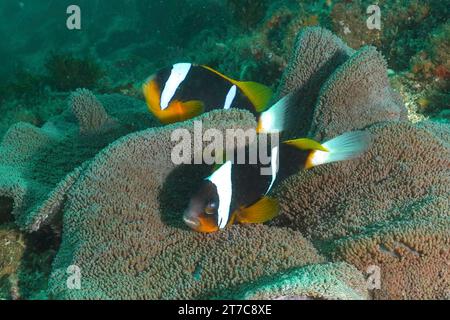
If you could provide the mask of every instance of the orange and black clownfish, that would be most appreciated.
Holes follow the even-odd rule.
[[[272,97],[272,90],[267,86],[254,82],[243,82],[234,80],[207,66],[184,63],[178,63],[168,68],[162,69],[147,79],[143,86],[143,92],[149,109],[162,123],[167,124],[186,120],[214,109],[227,109],[234,107],[248,110],[256,115],[265,111]]]
[[[257,164],[235,164],[231,161],[227,161],[204,180],[197,191],[191,199],[188,207],[184,214],[183,219],[186,224],[195,231],[206,233],[215,232],[235,223],[263,223],[272,219],[278,214],[279,208],[277,200],[268,195],[272,188],[287,177],[296,173],[302,167],[306,169],[329,163],[348,160],[358,157],[368,149],[371,141],[370,133],[359,131],[345,133],[321,144],[316,141],[306,138],[285,141],[278,146],[271,147],[271,175],[261,175],[261,166]],[[284,122],[283,117],[287,117],[287,113],[279,112],[289,105],[289,96],[265,112],[261,120],[266,132],[281,131]]]

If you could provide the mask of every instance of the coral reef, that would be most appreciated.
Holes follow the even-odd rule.
[[[26,233],[22,232],[12,223],[0,225],[0,300],[6,300],[47,299],[47,292],[48,280],[51,268],[51,264],[55,256],[58,245],[58,237],[48,229],[44,229],[36,233]]]
[[[21,234],[15,230],[10,226],[7,225],[0,228],[0,279],[6,275],[10,275],[14,274],[17,270],[22,256],[24,251],[25,246],[23,238]]]
[[[369,298],[366,279],[356,268],[346,263],[329,263],[321,264],[311,265],[279,273],[274,276],[259,280],[255,283],[249,284],[232,297],[236,299],[257,300],[292,300],[321,299],[366,300]]]
[[[433,0],[425,1],[414,0],[407,3],[403,1],[379,1],[377,4],[381,11],[380,30],[367,28],[367,20],[370,15],[367,11],[368,6],[375,3],[365,0],[355,1],[335,1],[331,9],[330,18],[333,31],[353,48],[357,49],[365,45],[374,45],[380,48],[391,66],[400,70],[407,68],[409,64],[409,59],[426,46],[422,41],[425,35],[432,33],[445,21],[445,6],[442,2]]]
[[[410,1],[406,3],[402,1],[379,1],[378,5],[381,11],[381,29],[369,30],[366,26],[366,20],[369,16],[366,12],[366,8],[373,3],[369,1],[360,0],[356,1],[338,1],[333,5],[330,15],[333,31],[337,34],[353,48],[357,49],[367,44],[374,45],[386,56],[389,66],[399,72],[400,82],[414,81],[413,88],[407,91],[408,95],[417,95],[416,101],[418,112],[435,117],[443,110],[448,108],[449,74],[449,41],[450,27],[446,17],[448,10],[447,5],[440,1],[429,0],[425,1]]]
[[[12,299],[16,300],[20,299],[20,296],[18,284],[18,279],[17,275],[20,263],[25,250],[25,245],[23,235],[12,227],[11,225],[0,225],[0,299],[4,296],[11,296]],[[3,287],[6,287],[7,294],[2,292]],[[6,282],[6,286],[2,285],[2,282]]]
[[[402,213],[410,215],[410,206],[429,198],[445,198],[449,187],[449,158],[448,140],[443,140],[432,131],[421,126],[407,123],[384,123],[370,127],[373,138],[372,148],[360,159],[336,165],[326,166],[303,172],[289,179],[280,191],[285,212],[282,216],[308,236],[320,241],[347,236],[355,232],[363,231],[365,226],[378,222],[401,217]],[[314,191],[319,189],[321,185],[326,186],[320,193]],[[442,215],[446,213],[439,210]],[[443,125],[433,124],[438,127]],[[402,149],[397,149],[400,144]],[[312,210],[315,214],[311,215]]]
[[[189,171],[186,166],[176,167],[171,160],[171,150],[175,144],[170,137],[174,129],[186,128],[192,133],[193,121],[158,129],[151,129],[124,137],[101,152],[88,166],[66,195],[63,240],[55,262],[50,284],[51,297],[83,299],[92,298],[162,299],[212,297],[224,290],[285,269],[323,261],[316,251],[299,233],[280,228],[269,228],[261,225],[233,227],[223,232],[210,235],[199,234],[184,228],[180,214],[195,186],[203,177],[205,168],[196,165]],[[250,128],[256,126],[254,118],[249,112],[235,111],[227,112],[212,112],[203,117],[204,129]],[[68,290],[66,286],[66,268],[71,265],[77,265],[82,271],[82,290]]]
[[[82,58],[78,58],[70,54],[52,54],[45,64],[46,70],[47,70],[46,81],[52,88],[58,91],[67,91],[74,90],[78,88],[84,88],[93,89],[97,87],[99,82],[104,75],[104,71],[94,59],[90,57]]]
[[[0,170],[2,178],[0,182],[0,196],[13,199],[14,205],[13,213],[20,227],[33,230],[37,228],[36,223],[41,220],[41,212],[52,212],[58,209],[61,199],[58,193],[69,188],[77,167],[94,156],[99,151],[111,142],[128,133],[157,125],[156,120],[152,118],[143,102],[117,95],[101,96],[98,100],[87,90],[77,92],[70,102],[70,106],[62,115],[55,117],[49,121],[41,128],[25,123],[19,123],[11,127],[4,137],[0,145]],[[105,113],[109,114],[112,118],[120,115],[121,120],[109,126],[104,126],[105,122],[98,119],[107,119]],[[85,110],[84,117],[79,123],[72,110]],[[86,129],[92,133],[99,132],[94,138],[80,134],[80,129],[83,133]],[[96,130],[95,125],[102,125],[101,130]]]
[[[413,109],[430,116],[446,119],[445,114],[439,115],[448,108],[448,37],[447,6],[440,0],[414,1],[379,1],[382,21],[381,30],[367,30],[367,6],[374,4],[367,0],[349,1],[345,0],[325,1],[260,1],[256,3],[231,1],[167,0],[162,2],[129,0],[126,4],[116,3],[105,6],[98,1],[79,1],[84,10],[96,12],[95,18],[85,17],[83,25],[90,32],[69,32],[61,27],[60,19],[51,18],[52,13],[57,16],[66,9],[63,3],[51,2],[45,10],[33,11],[34,3],[23,6],[2,4],[0,12],[7,14],[7,20],[0,28],[0,32],[9,46],[0,51],[3,61],[12,61],[0,69],[9,71],[2,77],[6,83],[0,83],[0,100],[6,100],[6,105],[0,107],[7,115],[0,122],[0,136],[17,121],[26,121],[36,125],[44,123],[52,116],[59,114],[62,110],[50,107],[61,104],[48,101],[58,99],[53,93],[40,90],[74,90],[80,87],[94,88],[102,93],[119,93],[135,96],[137,79],[144,79],[159,69],[176,62],[188,61],[210,65],[231,77],[246,80],[254,80],[276,88],[281,75],[289,59],[298,30],[308,26],[320,25],[328,28],[341,37],[355,50],[364,45],[375,45],[387,58],[389,65],[403,81],[408,81],[411,76],[417,89],[405,87],[403,98],[412,101]],[[18,81],[10,78],[18,65],[32,77]],[[30,90],[20,90],[18,95],[12,93],[15,85],[29,87],[30,83],[35,87]],[[16,99],[39,100],[38,103],[17,102]],[[31,21],[25,28],[18,21]],[[100,69],[105,71],[105,77],[100,79]],[[49,65],[52,71],[45,70],[45,64]],[[11,38],[11,33],[21,36]],[[187,10],[173,9],[181,7]],[[34,77],[36,81],[27,81]]]
[[[281,202],[282,212],[273,225],[288,226],[300,232],[315,243],[320,252],[333,259],[347,261],[364,271],[371,265],[378,265],[386,275],[382,288],[373,293],[376,298],[445,298],[450,279],[446,273],[448,256],[450,218],[448,196],[450,188],[450,156],[448,126],[425,122],[414,125],[404,121],[406,117],[405,109],[396,95],[388,85],[386,67],[380,55],[369,46],[356,52],[333,72],[322,86],[316,104],[302,105],[312,117],[309,122],[302,119],[311,136],[326,139],[350,130],[365,129],[372,133],[373,140],[371,149],[358,160],[325,166],[301,172],[283,182],[276,192]],[[288,68],[283,79],[304,78],[302,74],[298,75],[295,68]],[[295,54],[304,55],[301,44]],[[320,29],[309,29],[311,33],[321,34]],[[317,52],[321,52],[321,46],[312,46]],[[325,59],[330,55],[322,54]]]
[[[249,0],[244,1],[240,0],[227,0],[229,6],[236,21],[244,27],[244,28],[249,29],[254,27],[260,23],[263,19],[269,4],[264,0],[256,2]]]
[[[0,87],[0,110],[4,114],[0,123],[0,137],[2,137],[11,126],[19,122],[26,122],[35,126],[42,126],[51,118],[65,110],[61,106],[69,93],[59,91],[68,91],[82,87],[101,89],[105,86],[98,81],[104,76],[100,66],[93,60],[88,58],[80,59],[67,55],[60,54],[50,56],[46,64],[46,71],[41,73],[33,72],[21,68],[16,71],[12,80]],[[118,88],[110,88],[110,92],[114,92]]]
[[[448,21],[426,39],[427,46],[413,57],[411,60],[410,70],[404,75],[407,79],[414,82],[418,88],[419,94],[417,101],[420,107],[420,112],[428,115],[439,116],[439,113],[449,109],[449,102],[450,97],[448,93],[450,89],[450,24]]]
[[[11,213],[12,213],[13,207],[13,202],[11,199],[4,197],[0,197],[0,225],[8,223],[13,221],[14,220]]]
[[[407,202],[398,217],[373,223],[365,227],[367,231],[337,240],[330,243],[330,248],[333,259],[342,260],[352,263],[361,270],[367,270],[372,266],[380,267],[381,285],[380,289],[373,290],[373,298],[378,299],[448,299],[450,284],[449,262],[450,258],[450,225],[448,191],[446,197],[436,197],[430,196],[414,201]]]
[[[299,98],[297,104],[301,106],[296,112],[295,119],[290,125],[295,131],[295,136],[309,135],[321,140],[335,136],[351,129],[359,129],[376,122],[406,119],[406,110],[403,106],[400,97],[390,88],[387,73],[387,66],[381,54],[372,47],[365,47],[356,52],[345,45],[342,41],[327,30],[316,27],[304,28],[299,34],[292,58],[283,76],[278,92],[279,97],[292,92],[296,92]],[[352,96],[346,93],[352,91]]]
[[[79,125],[81,134],[100,134],[102,131],[107,130],[115,124],[114,120],[110,118],[101,103],[100,103],[92,92],[86,89],[80,89],[70,96],[70,105],[73,113],[77,118]]]
[[[214,235],[199,235],[182,229],[180,214],[203,169],[175,168],[170,161],[170,132],[178,127],[192,128],[192,122],[146,131],[123,138],[99,154],[83,171],[66,195],[63,242],[55,264],[50,290],[55,297],[88,298],[112,298],[124,295],[123,288],[137,288],[126,293],[128,297],[176,298],[211,297],[217,296],[219,288],[230,296],[281,297],[365,298],[361,275],[348,265],[322,267],[318,265],[297,269],[307,264],[316,264],[324,261],[299,235],[304,235],[315,244],[318,251],[333,261],[347,261],[364,273],[372,265],[379,266],[384,274],[382,288],[370,292],[376,298],[442,298],[448,285],[446,272],[449,238],[448,199],[449,181],[448,177],[449,157],[448,141],[449,133],[447,126],[426,123],[415,125],[406,122],[406,111],[388,83],[386,65],[379,53],[369,46],[355,52],[349,49],[324,30],[313,28],[304,31],[300,36],[291,66],[287,68],[279,93],[289,84],[300,92],[309,84],[314,97],[308,105],[309,123],[302,119],[311,135],[326,138],[349,130],[366,128],[374,134],[373,147],[360,160],[331,165],[300,173],[286,180],[275,193],[281,201],[282,213],[270,226],[238,226]],[[249,267],[247,258],[235,245],[262,248],[261,243],[291,243],[293,236],[297,244],[288,244],[290,260],[271,258],[274,253],[265,247],[264,256],[274,263],[267,274],[259,259]],[[221,128],[254,125],[244,113],[234,111],[225,115],[220,111],[204,115],[208,125]],[[79,292],[67,291],[64,286],[65,269],[72,263],[87,271],[86,288]],[[328,72],[312,71],[308,74],[295,66],[306,56],[316,57],[316,65],[328,65]],[[202,282],[204,271],[217,266],[212,261],[230,261],[223,265],[229,268]],[[186,274],[173,267],[162,267],[168,272],[163,274],[151,271],[178,259],[191,270]],[[155,236],[166,249],[162,255],[162,249],[141,250],[154,242]],[[329,292],[318,284],[325,273],[329,278]],[[342,54],[331,68],[326,62],[339,50]],[[117,273],[121,284],[114,291],[107,285],[117,280]],[[350,90],[358,103],[352,105],[346,97]],[[89,239],[90,230],[95,225],[96,240]],[[253,280],[262,281],[249,289],[242,290]],[[160,279],[171,279],[170,288],[162,285]],[[286,227],[300,233],[285,234]],[[187,261],[185,251],[194,247]],[[278,240],[265,240],[269,233]],[[413,281],[418,273],[422,276],[421,281]],[[286,289],[288,280],[296,284]],[[124,248],[118,249],[115,243],[123,243]],[[306,280],[308,274],[312,274],[310,283]],[[114,263],[119,254],[121,263]],[[215,256],[220,246],[221,256]],[[242,272],[234,274],[235,267]],[[140,240],[132,241],[138,235]]]
[[[45,83],[43,83],[41,75],[35,74],[23,69],[18,69],[15,73],[14,79],[8,84],[4,88],[5,95],[2,97],[6,100],[13,99],[22,100],[28,103],[35,103],[40,99],[42,99],[45,93]]]
[[[382,31],[368,30],[365,25],[367,1],[277,1],[226,11],[223,2],[183,1],[184,10],[172,16],[175,0],[161,2],[149,1],[128,2],[133,19],[126,15],[115,18],[109,28],[92,28],[94,21],[86,21],[91,32],[73,33],[67,37],[79,44],[69,55],[54,54],[46,64],[47,70],[27,69],[11,82],[0,86],[0,109],[5,114],[0,125],[0,135],[5,134],[0,144],[0,222],[8,222],[11,213],[22,230],[42,232],[39,237],[63,240],[53,263],[48,289],[47,278],[57,245],[38,249],[29,245],[40,241],[30,240],[6,266],[8,297],[78,299],[149,298],[261,298],[378,299],[447,298],[450,282],[448,270],[449,252],[450,131],[447,124],[411,123],[399,95],[390,86],[389,79],[419,112],[448,118],[448,23],[438,21],[445,11],[440,1],[412,1],[403,7],[400,1],[380,1],[383,17]],[[137,97],[135,79],[144,79],[158,68],[184,60],[207,64],[234,78],[259,81],[276,87],[283,71],[277,97],[296,91],[298,104],[288,136],[308,136],[323,140],[349,130],[369,130],[374,136],[372,148],[359,160],[328,165],[294,175],[274,190],[283,207],[279,218],[267,225],[235,226],[213,235],[195,234],[183,226],[180,216],[191,193],[210,168],[203,166],[174,166],[171,160],[171,131],[182,128],[192,131],[193,121],[160,128],[141,101],[118,94],[97,95],[83,88],[71,94],[58,92],[86,87],[104,92],[118,92]],[[55,24],[48,20],[36,29],[35,38],[13,43],[12,49],[0,49],[2,56],[10,56],[13,48],[28,66],[42,66],[44,51],[36,50],[41,42],[49,48],[63,46],[66,34],[59,29],[51,40],[45,34]],[[209,128],[255,127],[255,120],[249,113],[235,110],[228,112],[215,111],[202,116]],[[382,287],[368,293],[363,279],[371,265],[380,267]],[[67,269],[71,264],[82,268],[82,290],[67,289]],[[124,4],[114,3],[98,16],[95,23],[104,24]],[[348,44],[324,29],[304,27],[319,24],[328,26]],[[22,233],[11,227],[14,242],[21,243]],[[27,7],[21,16],[9,5],[11,16],[26,17]],[[32,283],[29,290],[18,290],[25,281]],[[382,52],[396,72],[388,70]],[[80,52],[89,52],[88,58],[77,58]],[[99,1],[90,1],[88,6],[99,7]],[[208,15],[192,9],[204,7]],[[26,252],[37,249],[37,257]],[[61,102],[69,99],[67,110]],[[2,24],[0,34],[8,34]],[[54,230],[46,235],[46,225]],[[7,251],[0,245],[0,256]],[[103,68],[109,72],[104,80]]]
[[[445,23],[447,8],[444,2],[437,0],[417,1],[378,1],[382,16],[381,31],[367,29],[367,6],[374,4],[368,0],[349,1],[341,0],[317,2],[288,0],[282,1],[227,1],[169,0],[162,2],[147,0],[132,0],[125,3],[116,3],[106,6],[97,1],[79,1],[84,10],[96,12],[94,20],[91,16],[84,18],[84,26],[90,32],[69,32],[60,26],[59,12],[65,11],[64,3],[50,3],[43,12],[36,13],[31,3],[22,8],[4,4],[1,10],[14,20],[3,25],[0,30],[10,47],[1,50],[5,61],[16,61],[35,72],[49,54],[63,48],[69,48],[74,55],[91,53],[107,65],[109,75],[116,81],[144,78],[157,69],[192,56],[209,58],[204,52],[209,44],[224,44],[230,48],[239,48],[249,37],[248,47],[254,46],[260,59],[253,59],[244,51],[233,51],[236,58],[232,59],[227,56],[228,50],[215,50],[209,53],[211,62],[215,61],[222,65],[221,71],[240,70],[244,61],[256,65],[253,79],[262,78],[270,62],[266,61],[269,57],[260,53],[274,53],[283,60],[287,60],[298,30],[304,27],[319,24],[330,29],[346,41],[353,49],[358,49],[363,45],[376,45],[386,55],[390,65],[396,69],[406,69],[410,64],[410,58],[426,47],[423,39]],[[22,40],[11,39],[11,34],[19,34]],[[24,20],[30,21],[26,28],[19,22]],[[268,83],[279,80],[276,76]],[[1,66],[6,69],[12,66]],[[186,10],[175,9],[182,7]]]

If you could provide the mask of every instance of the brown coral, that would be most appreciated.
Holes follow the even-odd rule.
[[[373,142],[368,152],[360,159],[320,167],[299,173],[283,182],[276,192],[281,202],[282,212],[273,225],[287,226],[299,231],[315,243],[320,251],[332,259],[349,261],[364,272],[371,265],[379,266],[384,276],[381,289],[373,291],[375,298],[444,298],[449,284],[448,269],[449,228],[450,224],[448,196],[450,192],[450,139],[448,126],[425,122],[415,125],[400,121],[406,118],[405,109],[398,97],[389,86],[386,74],[386,64],[381,56],[374,48],[366,47],[355,53],[338,67],[321,86],[316,105],[305,105],[307,115],[313,109],[310,121],[303,122],[310,135],[322,140],[330,138],[347,131],[365,128],[372,133]],[[288,68],[284,83],[288,83],[291,78],[304,78]],[[296,53],[301,56],[303,50],[301,44]],[[314,33],[321,34],[317,28]]]
[[[301,172],[286,181],[279,192],[282,196],[283,218],[300,230],[309,238],[324,241],[363,232],[366,226],[383,221],[389,221],[409,214],[409,208],[415,203],[420,203],[421,199],[447,196],[449,191],[450,155],[448,141],[443,141],[428,128],[407,123],[385,123],[371,127],[370,130],[374,138],[371,148],[361,159],[319,167],[313,170]],[[445,210],[440,210],[441,214],[446,214]],[[428,124],[428,126],[440,126]]]
[[[336,136],[350,130],[361,129],[371,124],[384,121],[392,121],[405,120],[408,115],[399,95],[390,87],[387,75],[387,65],[381,54],[373,47],[364,47],[354,54],[333,73],[323,85],[315,107],[310,135],[322,141]]]
[[[364,300],[369,299],[366,279],[355,267],[345,263],[326,263],[306,266],[284,272],[281,272],[271,277],[261,279],[254,283],[243,287],[238,294],[234,294],[234,298],[250,300],[295,300],[318,299]]]
[[[69,105],[77,119],[80,127],[80,134],[98,134],[114,125],[114,121],[110,118],[102,105],[91,91],[84,89],[77,89],[70,97]]]
[[[89,91],[80,91],[72,100],[70,107],[62,114],[51,119],[41,128],[25,123],[19,123],[10,128],[0,144],[0,171],[2,178],[0,182],[0,196],[10,199],[14,203],[13,212],[17,223],[24,229],[35,230],[47,216],[54,216],[54,212],[45,211],[50,208],[57,211],[60,205],[61,196],[57,191],[70,188],[71,172],[91,158],[100,150],[111,142],[128,133],[157,125],[156,121],[149,114],[144,103],[133,99],[115,95],[109,96],[101,96],[99,102]],[[79,134],[81,125],[82,131],[97,135],[94,137]],[[113,124],[110,119],[117,116],[121,116],[121,120]],[[80,121],[73,115],[72,110],[79,115]]]
[[[355,52],[325,30],[310,27],[301,34],[292,61],[283,78],[280,94],[297,91],[301,105],[298,131],[324,139],[348,130],[367,129],[374,135],[372,148],[359,160],[327,165],[290,177],[276,191],[283,209],[279,218],[269,226],[234,226],[219,233],[204,235],[185,229],[180,216],[192,192],[208,171],[204,166],[175,166],[171,160],[171,152],[175,143],[171,139],[172,130],[185,128],[192,134],[194,120],[161,128],[155,128],[129,135],[115,142],[72,172],[58,185],[48,201],[41,202],[39,214],[27,215],[28,225],[37,227],[50,220],[56,221],[64,206],[62,243],[55,261],[49,288],[50,297],[83,299],[92,298],[205,298],[226,296],[244,298],[261,297],[367,298],[361,273],[371,266],[380,266],[382,287],[372,292],[375,298],[443,298],[448,294],[449,205],[448,200],[450,177],[449,130],[447,126],[425,123],[413,125],[402,121],[406,111],[387,83],[385,61],[374,48],[367,47]],[[17,156],[14,141],[33,135],[37,141],[58,141],[69,115],[65,114],[44,126],[43,130],[20,126],[5,138],[4,152],[11,157],[0,169],[5,171],[42,152],[32,144],[19,145],[22,155]],[[212,112],[203,116],[204,129],[255,128],[254,118],[247,112],[232,110]],[[67,268],[74,265],[81,269],[81,290],[69,290]],[[120,96],[108,96],[102,103],[108,115],[132,126],[140,118],[124,118],[129,113],[115,114],[108,109],[108,98],[118,103]],[[8,174],[10,194],[16,194],[25,183],[13,183],[23,178],[22,170]],[[321,254],[336,262],[327,265]],[[358,271],[341,260],[358,267]],[[44,171],[33,174],[38,177]]]
[[[340,39],[335,36],[328,30],[316,27],[310,27],[302,30],[297,37],[295,48],[284,73],[278,91],[278,97],[281,97],[292,92],[297,92],[299,98],[297,103],[299,107],[293,116],[296,120],[291,124],[295,131],[296,136],[306,135],[313,115],[314,105],[319,95],[322,86],[332,73],[355,52],[344,44]]]
[[[344,260],[355,265],[363,272],[371,265],[380,266],[382,274],[382,288],[373,292],[376,298],[436,299],[445,297],[450,283],[448,268],[450,237],[450,205],[448,198],[450,191],[450,154],[448,129],[442,129],[440,125],[430,123],[418,125],[406,123],[386,122],[369,128],[374,137],[373,145],[361,159],[319,167],[313,170],[300,173],[286,181],[278,191],[283,213],[276,224],[290,226],[318,244],[322,252],[336,260]]]
[[[415,203],[409,208],[411,217],[403,217],[381,223],[379,227],[370,232],[341,239],[330,245],[333,250],[332,257],[338,260],[345,260],[356,265],[361,270],[366,270],[374,265],[380,267],[380,288],[373,291],[374,298],[379,299],[449,299],[450,290],[450,218],[448,214],[448,209],[450,205],[448,198],[428,197]]]
[[[332,30],[352,48],[357,49],[365,45],[373,45],[380,47],[381,43],[382,31],[375,29],[371,30],[367,27],[367,23],[366,21],[370,15],[366,13],[368,6],[363,3],[359,0],[355,1],[344,1],[334,4],[330,14],[331,22],[333,27]]]
[[[88,166],[68,193],[65,207],[63,241],[55,263],[50,287],[53,298],[156,299],[210,297],[218,294],[223,290],[285,269],[323,261],[312,246],[297,232],[259,225],[251,226],[236,226],[221,232],[209,235],[196,233],[182,227],[181,208],[187,204],[188,196],[205,174],[203,166],[177,167],[171,161],[171,150],[176,143],[171,141],[171,134],[174,129],[186,128],[193,133],[193,121],[157,129],[151,129],[122,138],[100,153]],[[211,112],[203,117],[204,129],[213,128],[217,129],[250,128],[256,126],[254,118],[250,113],[234,110]],[[82,274],[82,290],[68,290],[66,286],[67,275],[65,270],[71,265],[78,265]]]
[[[20,296],[18,284],[18,277],[17,275],[20,264],[25,251],[25,243],[23,234],[10,225],[0,225],[0,299],[8,299],[12,298],[14,300],[20,299]]]
[[[321,140],[335,136],[349,130],[349,123],[354,128],[363,128],[374,123],[389,120],[397,120],[406,119],[406,111],[398,94],[393,91],[389,84],[387,76],[387,66],[381,54],[374,47],[365,47],[356,52],[345,45],[342,41],[327,30],[317,27],[310,27],[302,30],[299,34],[296,47],[284,74],[277,95],[282,96],[291,92],[296,92],[298,97],[298,108],[291,126],[295,130],[294,136],[309,135]]]
[[[23,236],[20,232],[9,226],[1,226],[0,229],[0,278],[6,275],[9,276],[14,274],[17,270],[20,264],[20,260],[25,250],[25,245],[24,241]]]
[[[320,88],[323,83],[337,67],[347,60],[355,51],[346,45],[337,37],[327,30],[319,27],[310,27],[304,29],[298,34],[294,50],[289,60],[289,64],[284,73],[282,78],[282,82],[279,89],[279,96],[283,96],[293,91],[302,90],[317,95]]]

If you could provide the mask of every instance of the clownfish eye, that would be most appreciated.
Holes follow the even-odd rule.
[[[217,202],[211,202],[206,206],[205,211],[206,214],[210,214],[210,215],[215,213],[218,205],[217,206]]]

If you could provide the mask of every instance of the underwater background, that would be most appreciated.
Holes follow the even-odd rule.
[[[0,4],[0,142],[0,299],[98,299],[257,298],[302,297],[340,299],[450,299],[450,21],[450,1],[434,0],[349,1],[247,0],[82,0],[3,0]],[[234,227],[210,238],[178,228],[183,202],[177,195],[189,193],[189,185],[178,181],[194,180],[201,174],[189,168],[178,169],[168,163],[169,145],[152,141],[170,141],[169,134],[146,109],[141,87],[145,79],[160,69],[182,61],[208,65],[231,78],[256,81],[269,86],[280,95],[299,89],[303,94],[298,133],[324,138],[346,130],[366,128],[377,136],[378,145],[360,162],[295,175],[275,190],[283,208],[280,217],[266,225]],[[249,114],[234,112],[203,115],[214,126],[252,127],[255,121]],[[67,266],[81,264],[83,290],[66,289]],[[365,278],[369,266],[380,266],[384,276],[381,289],[366,289]],[[67,29],[67,7],[76,4],[81,8],[81,30]],[[367,8],[374,4],[381,8],[381,30],[367,28]]]

